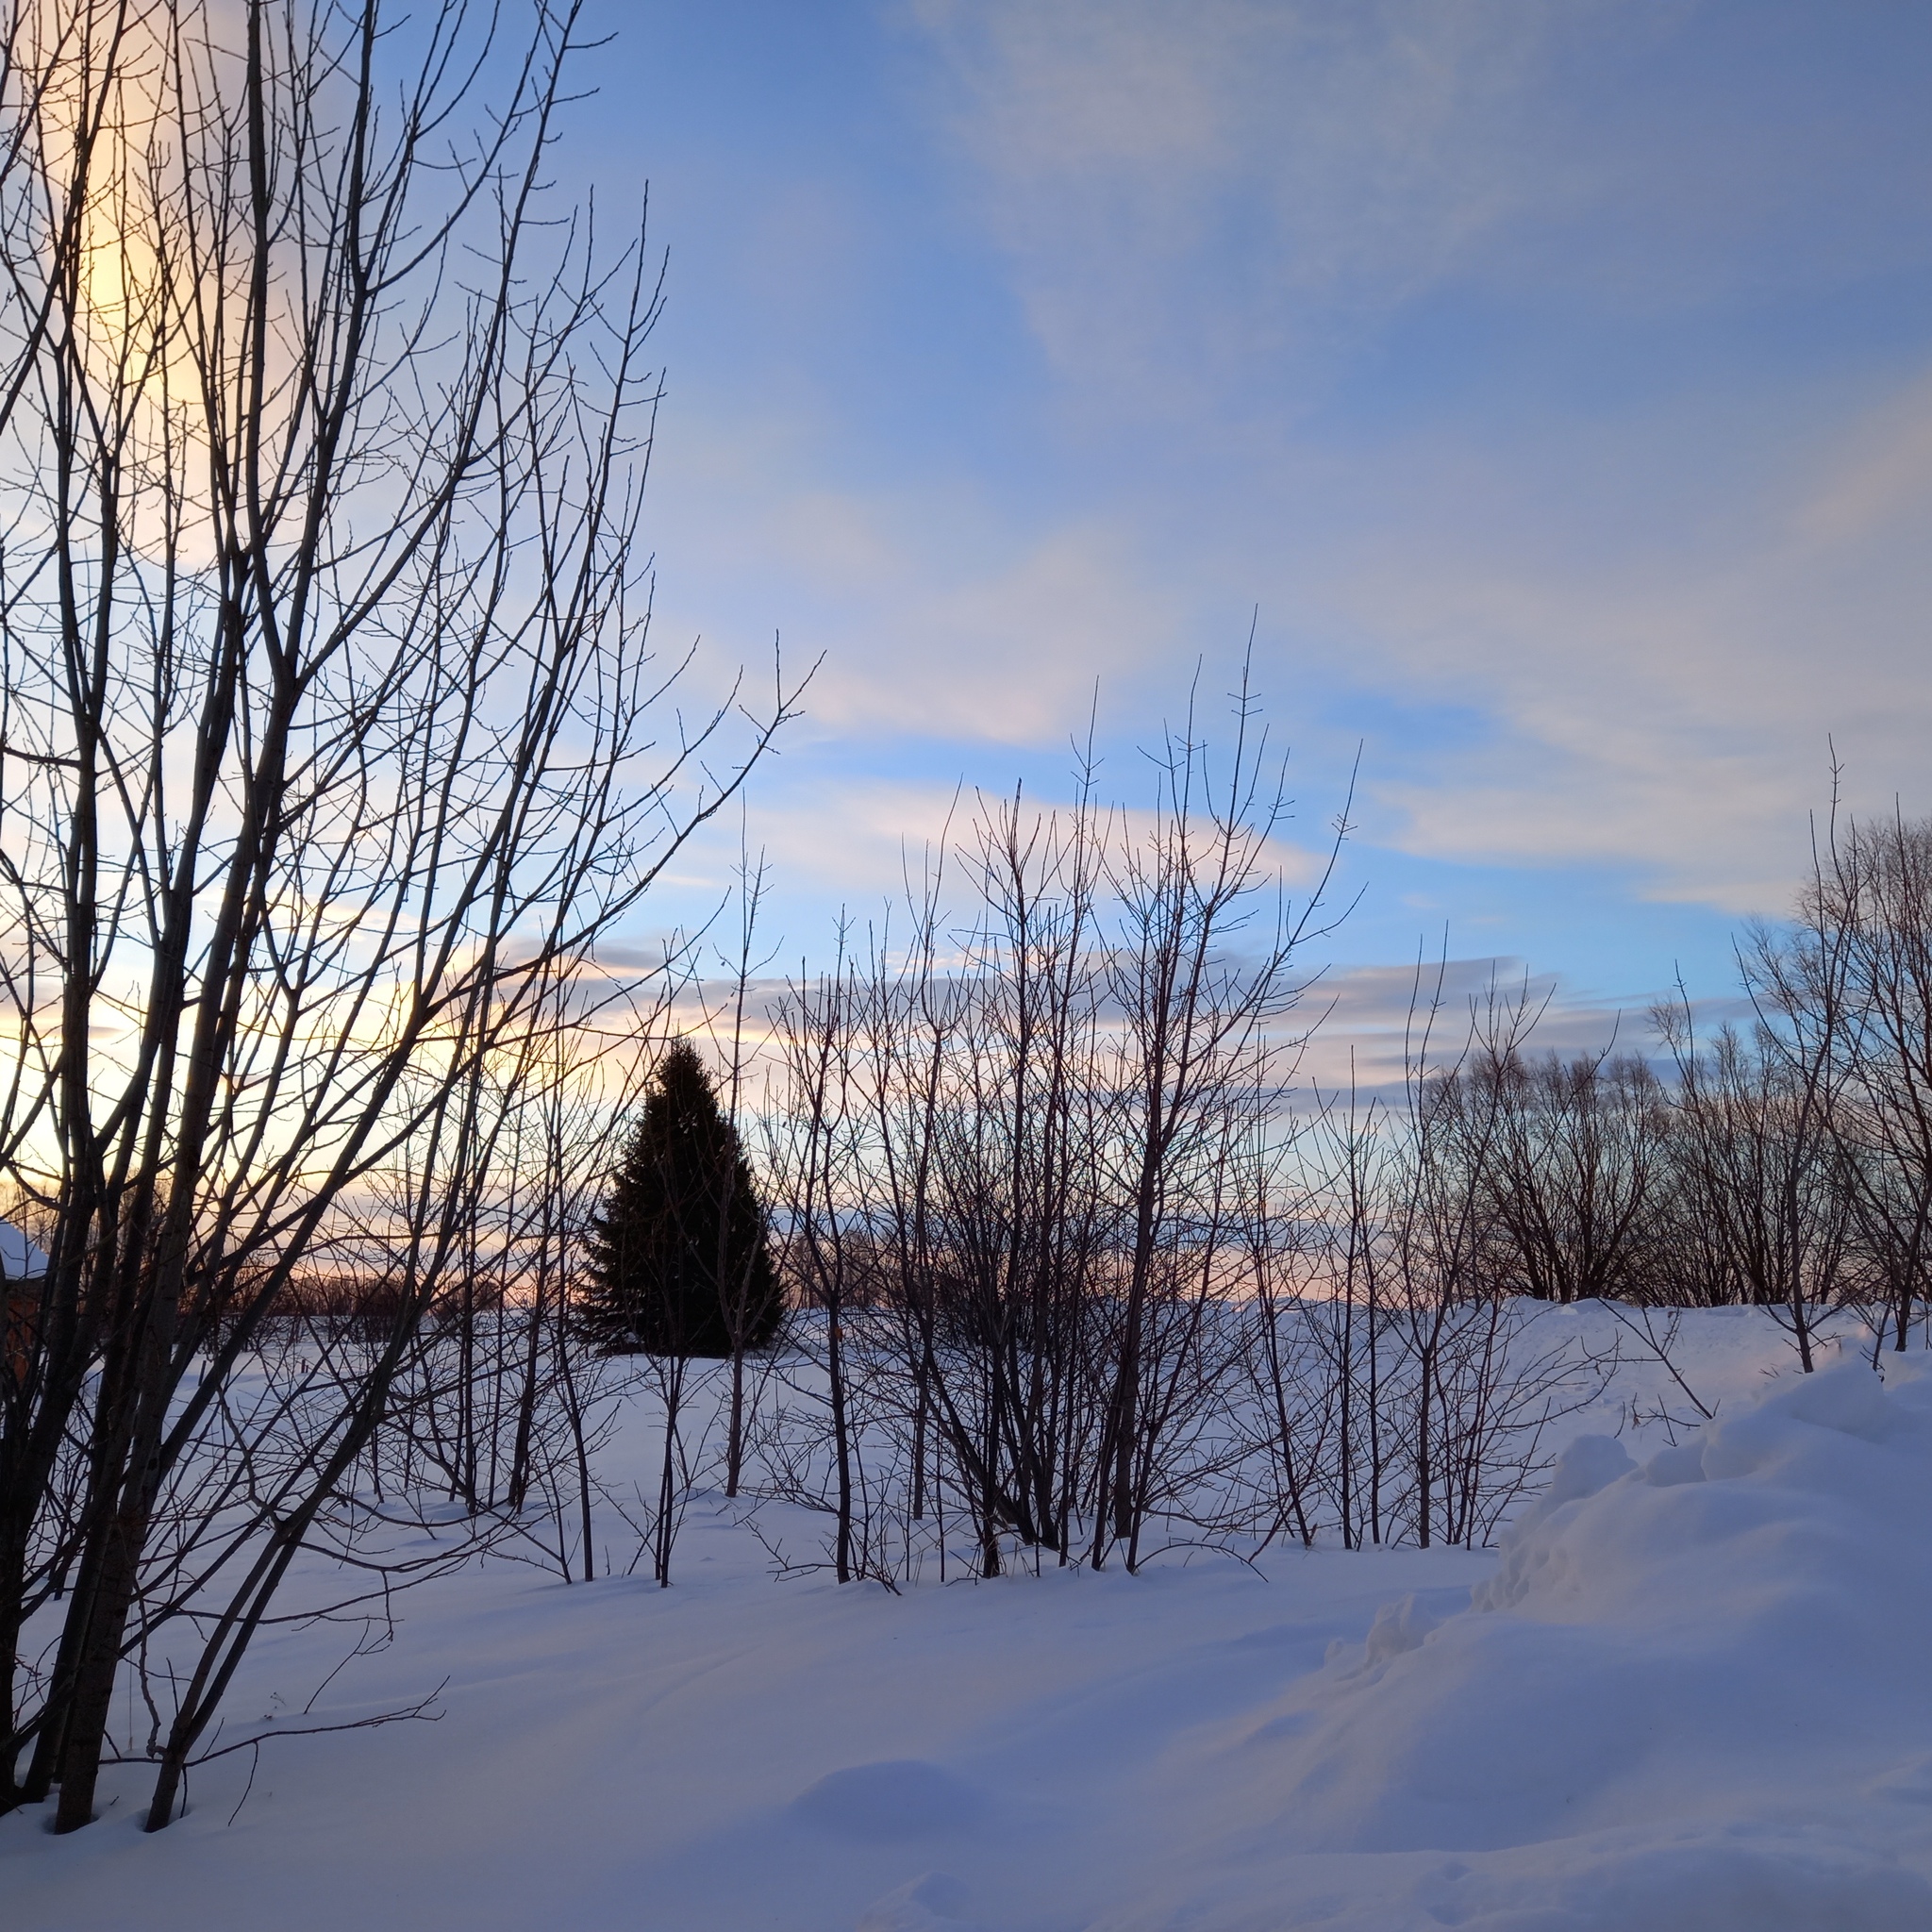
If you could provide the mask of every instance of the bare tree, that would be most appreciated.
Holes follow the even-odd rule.
[[[832,1562],[839,1583],[860,1574],[858,1472],[846,1322],[867,1295],[870,1246],[855,1210],[857,1158],[850,1017],[858,995],[841,935],[841,951],[833,968],[812,979],[802,974],[776,1014],[776,1029],[788,1087],[788,1103],[774,1160],[773,1196],[780,1205],[781,1266],[800,1304],[822,1314],[822,1364],[831,1452]]]
[[[1564,1058],[1529,1053],[1519,1036],[1520,1007],[1511,1011],[1505,1034],[1486,1030],[1469,1059],[1444,1080],[1434,1100],[1445,1122],[1466,1125],[1461,1181],[1478,1199],[1486,1241],[1478,1264],[1493,1291],[1565,1304],[1583,1299],[1642,1297],[1655,1266],[1659,1207],[1665,1185],[1671,1118],[1662,1086],[1642,1059],[1604,1050]]]
[[[541,189],[577,43],[574,4],[473,19],[455,0],[406,17],[377,5],[52,0],[8,10],[0,72],[0,489],[7,539],[0,559],[0,967],[13,1020],[0,1100],[0,1162],[51,1220],[50,1267],[0,1435],[0,1630],[10,1690],[0,1723],[0,1803],[60,1789],[58,1828],[88,1823],[117,1669],[141,1638],[158,1514],[208,1438],[239,1363],[306,1269],[359,1273],[387,1286],[389,1326],[242,1533],[220,1512],[202,1520],[229,1554],[218,1615],[168,1742],[149,1827],[167,1823],[184,1762],[290,1564],[381,1427],[425,1313],[465,1271],[522,1103],[494,1070],[555,1016],[547,999],[742,776],[790,708],[786,694],[727,751],[728,694],[701,729],[652,756],[653,708],[678,669],[653,661],[636,522],[658,386],[643,356],[658,297],[639,235],[604,248],[586,210],[555,222]],[[53,1664],[38,1680],[21,1648],[30,1618],[66,1591]]]
[[[1782,974],[1779,991],[1809,1009],[1830,1001],[1839,1010],[1831,1037],[1840,1063],[1828,1121],[1839,1149],[1840,1179],[1855,1206],[1860,1237],[1897,1351],[1907,1348],[1914,1312],[1932,1290],[1932,822],[1907,820],[1897,811],[1888,820],[1847,823],[1821,850],[1801,906],[1802,970]]]
[[[1281,1241],[1283,1152],[1295,1137],[1287,1091],[1298,1046],[1291,962],[1322,896],[1289,919],[1270,843],[1285,808],[1246,688],[1236,696],[1233,751],[1210,798],[1208,751],[1187,732],[1169,741],[1158,763],[1158,803],[1144,827],[1096,801],[1087,758],[1070,807],[1042,811],[1023,797],[982,802],[970,830],[908,893],[904,936],[881,926],[861,958],[793,988],[777,1013],[785,1076],[770,1171],[795,1293],[823,1317],[799,1332],[822,1356],[782,1431],[763,1435],[761,1493],[837,1498],[832,1568],[854,1574],[859,1515],[877,1521],[882,1492],[863,1470],[897,1472],[901,1547],[931,1512],[970,1532],[974,1571],[992,1577],[1011,1559],[1140,1563],[1156,1517],[1182,1537],[1234,1534],[1252,1432],[1234,1419],[1255,1330],[1245,1309],[1255,1273]],[[949,920],[941,888],[948,869],[965,887],[964,908]],[[809,1453],[809,1399],[823,1400],[824,1456]],[[1273,1386],[1287,1404],[1286,1367],[1276,1359]]]
[[[1097,1567],[1115,1545],[1133,1568],[1148,1497],[1136,1471],[1158,1409],[1148,1399],[1161,1373],[1156,1304],[1176,1263],[1212,1268],[1209,1252],[1232,1236],[1224,1181],[1229,1129],[1255,1091],[1284,1093],[1298,1045],[1285,1023],[1304,989],[1293,969],[1298,951],[1324,928],[1325,892],[1346,826],[1346,806],[1337,819],[1328,864],[1297,912],[1290,909],[1268,847],[1288,815],[1283,768],[1273,759],[1245,663],[1233,704],[1232,745],[1218,771],[1191,714],[1156,759],[1158,794],[1145,840],[1128,842],[1110,881],[1122,908],[1122,935],[1110,954],[1109,991],[1122,1021],[1120,1122],[1114,1132],[1130,1216],[1111,1386],[1106,1405],[1091,1559]]]
[[[736,1172],[717,1177],[718,1222],[716,1276],[719,1281],[724,1326],[729,1340],[730,1393],[725,1442],[724,1496],[736,1498],[742,1479],[747,1406],[746,1372],[748,1352],[769,1324],[759,1288],[757,1252],[747,1244],[735,1266],[727,1266]],[[728,1026],[722,1050],[725,1064],[725,1114],[736,1141],[741,1129],[748,1078],[747,1009],[755,973],[771,960],[754,960],[758,921],[768,875],[764,854],[752,860],[741,824],[738,887],[740,931],[729,990]]]
[[[1657,1021],[1676,1060],[1673,1219],[1668,1234],[1682,1297],[1781,1309],[1807,1373],[1814,1366],[1813,1335],[1819,1316],[1840,1294],[1850,1244],[1851,1212],[1831,1133],[1833,1097],[1828,1056],[1835,1052],[1836,1018],[1815,1029],[1801,1012],[1801,1024],[1785,1036],[1762,1022],[1747,1036],[1729,1026],[1719,1027],[1707,1048],[1699,1047],[1686,1003],[1657,1008]],[[1767,933],[1758,965],[1769,974],[1783,974]]]

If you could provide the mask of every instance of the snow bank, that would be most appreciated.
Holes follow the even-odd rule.
[[[1233,1908],[1184,1918],[1177,1895],[1119,1919],[1119,1924],[1460,1925],[1489,1932],[1902,1932],[1932,1926],[1932,1690],[1918,1653],[1932,1609],[1932,1377],[1900,1366],[1888,1385],[1858,1360],[1798,1379],[1637,1466],[1619,1442],[1587,1436],[1568,1447],[1550,1490],[1504,1538],[1499,1566],[1460,1614],[1439,1621],[1413,1599],[1384,1608],[1362,1645],[1337,1645],[1322,1672],[1296,1685],[1203,1761],[1203,1774],[1243,1794],[1241,1823],[1220,1839],[1225,1860],[1274,1866],[1284,1886],[1270,1919]],[[1313,1854],[1464,1854],[1371,1901],[1293,1900],[1291,1874]]]
[[[1263,1578],[1234,1563],[883,1592],[770,1580],[761,1550],[717,1508],[696,1511],[671,1591],[622,1577],[574,1588],[503,1565],[424,1587],[393,1648],[355,1666],[351,1709],[391,1707],[450,1674],[442,1722],[271,1745],[239,1816],[247,1753],[196,1774],[185,1822],[151,1840],[135,1828],[145,1774],[113,1773],[104,1824],[58,1840],[25,1815],[0,1821],[0,1898],[8,1932],[211,1932],[271,1924],[280,1932],[500,1932],[566,1924],[595,1932],[1922,1932],[1932,1925],[1932,1696],[1922,1651],[1932,1619],[1932,1378],[1888,1357],[1886,1380],[1849,1359],[1807,1379],[1787,1372],[1775,1334],[1724,1314],[1685,1328],[1725,1394],[1719,1420],[1677,1445],[1582,1437],[1495,1551],[1280,1552]],[[252,1657],[237,1708],[298,1704],[341,1651],[328,1633],[287,1631]]]

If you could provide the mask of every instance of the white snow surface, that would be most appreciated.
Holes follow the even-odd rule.
[[[0,1280],[18,1282],[40,1280],[46,1274],[47,1262],[44,1254],[18,1228],[8,1222],[0,1221]]]
[[[1257,1572],[1224,1558],[1168,1563],[1137,1576],[1068,1573],[908,1590],[772,1578],[764,1549],[710,1500],[693,1508],[668,1591],[622,1576],[576,1585],[500,1561],[408,1592],[396,1643],[342,1672],[317,1708],[342,1719],[414,1701],[447,1673],[441,1721],[268,1743],[241,1811],[247,1751],[194,1774],[188,1817],[155,1837],[138,1829],[150,1774],[133,1765],[108,1774],[102,1823],[57,1840],[39,1812],[0,1819],[0,1920],[10,1932],[578,1928],[578,1932],[1270,1932],[1307,1925],[1357,1932],[1924,1932],[1932,1925],[1932,1380],[1924,1357],[1840,1357],[1805,1378],[1768,1323],[1724,1310],[1687,1320],[1677,1360],[1719,1419],[1673,1446],[1603,1404],[1493,1551],[1269,1551]],[[346,1646],[327,1625],[264,1638],[230,1707],[238,1724],[305,1701]],[[614,1445],[644,1470],[652,1448],[642,1425]]]

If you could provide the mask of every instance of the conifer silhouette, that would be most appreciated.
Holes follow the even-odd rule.
[[[683,1357],[729,1357],[736,1347],[754,1351],[772,1340],[783,1312],[779,1286],[767,1245],[765,1217],[735,1128],[724,1113],[699,1055],[688,1041],[673,1043],[657,1069],[637,1130],[610,1182],[589,1236],[593,1290],[580,1308],[579,1324],[587,1338],[606,1349]]]

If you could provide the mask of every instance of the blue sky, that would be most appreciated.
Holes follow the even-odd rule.
[[[752,831],[775,862],[773,930],[793,957],[823,949],[836,907],[874,905],[961,783],[1058,794],[1096,683],[1108,782],[1133,797],[1136,745],[1179,709],[1198,660],[1208,691],[1225,690],[1257,610],[1258,682],[1293,761],[1297,839],[1316,844],[1362,747],[1348,887],[1363,899],[1329,950],[1345,966],[1402,961],[1424,946],[1529,961],[1583,1010],[1638,1004],[1681,971],[1697,992],[1724,991],[1736,921],[1787,901],[1837,752],[1856,807],[1932,811],[1932,11],[1907,0],[1726,4],[1503,0],[629,0],[597,14],[618,37],[591,62],[559,172],[621,208],[649,185],[652,238],[671,255],[660,349],[669,372],[648,513],[665,642],[701,634],[713,661],[827,658],[805,720],[756,795]],[[658,915],[700,904],[724,873],[719,853],[697,854]]]

